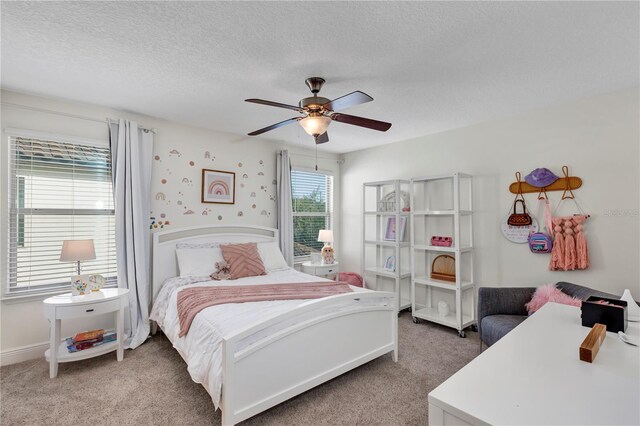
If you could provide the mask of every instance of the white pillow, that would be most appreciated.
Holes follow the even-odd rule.
[[[190,277],[208,276],[216,271],[216,262],[224,261],[220,247],[212,247],[210,248],[192,248],[176,249],[176,253],[178,261],[179,271],[180,277]]]
[[[289,267],[284,258],[280,250],[279,246],[277,242],[263,242],[258,244],[258,250],[265,268],[269,272],[281,270],[288,269]]]

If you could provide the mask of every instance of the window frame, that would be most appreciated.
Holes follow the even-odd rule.
[[[326,212],[297,212],[293,211],[293,193],[292,196],[292,211],[293,217],[325,217],[326,219],[325,223],[330,225],[324,229],[334,230],[334,204],[335,186],[334,186],[336,177],[333,171],[321,169],[317,170],[311,168],[291,166],[291,172],[295,171],[300,172],[316,174],[327,176],[332,178],[331,189],[331,200],[327,200],[327,204],[332,208]],[[310,260],[311,256],[310,255],[296,256],[294,252],[294,263],[301,263]],[[293,175],[291,180],[292,186],[292,193],[293,191]],[[295,243],[295,230],[294,228],[293,238]]]
[[[108,140],[70,136],[52,133],[12,128],[5,128],[3,137],[6,142],[5,159],[6,172],[2,174],[6,179],[6,183],[2,185],[2,192],[6,203],[3,212],[6,219],[2,220],[3,232],[6,236],[6,243],[2,250],[2,266],[4,266],[4,284],[1,289],[3,299],[33,297],[63,293],[70,291],[70,282],[53,282],[49,284],[40,284],[33,287],[22,288],[16,285],[11,285],[10,275],[11,267],[16,267],[17,258],[11,258],[11,253],[15,253],[20,238],[13,241],[10,235],[11,228],[22,215],[24,221],[25,213],[21,213],[22,208],[31,215],[45,215],[49,214],[64,215],[115,215],[115,209],[96,209],[43,208],[27,209],[20,207],[14,207],[11,203],[12,181],[16,170],[12,165],[12,140],[18,138],[24,138],[78,145],[92,146],[103,149],[111,147]],[[117,277],[107,277],[106,287],[117,287]]]

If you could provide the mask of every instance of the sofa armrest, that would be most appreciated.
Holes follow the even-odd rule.
[[[510,315],[527,315],[525,304],[530,301],[536,289],[535,287],[502,287],[498,288],[490,287],[479,287],[478,292],[478,331],[482,337],[481,330],[482,319],[486,316],[499,314]]]

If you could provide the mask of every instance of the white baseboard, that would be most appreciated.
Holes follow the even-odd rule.
[[[8,349],[0,352],[0,366],[8,365],[39,358],[44,358],[44,353],[50,347],[48,342],[41,343]]]

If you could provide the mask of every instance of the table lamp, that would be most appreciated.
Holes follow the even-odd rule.
[[[88,280],[82,277],[81,274],[80,262],[84,260],[92,260],[96,258],[93,239],[87,239],[85,240],[64,240],[59,260],[62,262],[77,262],[77,276],[71,276],[72,290],[73,295],[84,294],[88,286]]]
[[[330,244],[334,241],[333,234],[332,230],[319,230],[318,241],[324,243],[322,250],[322,256],[324,264],[334,264],[334,250]]]

